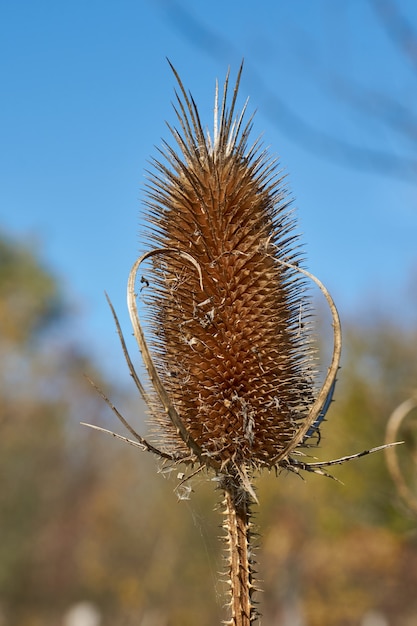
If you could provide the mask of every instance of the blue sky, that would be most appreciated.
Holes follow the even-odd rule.
[[[325,282],[335,297],[342,317],[364,310],[364,303],[405,318],[410,314],[410,285],[417,285],[417,173],[413,181],[413,160],[417,160],[417,142],[393,128],[403,120],[399,105],[417,113],[417,69],[387,33],[369,1],[297,0],[185,2],[138,0],[76,0],[70,2],[20,0],[0,3],[1,114],[0,131],[0,228],[10,234],[36,242],[43,262],[58,276],[79,314],[79,336],[109,372],[123,368],[113,327],[102,292],[108,290],[128,335],[130,330],[125,303],[126,280],[131,266],[142,247],[140,213],[146,169],[162,138],[170,138],[164,121],[176,122],[171,106],[175,81],[164,57],[169,56],[199,105],[203,123],[211,128],[215,78],[223,79],[229,64],[234,77],[243,56],[245,67],[241,88],[241,104],[249,96],[249,111],[257,110],[254,137],[262,131],[265,144],[279,157],[293,195],[309,269]],[[417,29],[417,4],[398,0],[402,12]],[[376,151],[390,169],[382,171],[364,150]],[[390,125],[380,121],[381,103],[390,105]]]

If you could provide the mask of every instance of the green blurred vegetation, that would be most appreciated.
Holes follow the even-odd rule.
[[[193,478],[191,500],[178,502],[176,472],[165,474],[151,456],[78,425],[87,420],[122,432],[108,408],[83,376],[87,372],[117,404],[123,393],[104,380],[97,367],[67,331],[74,322],[56,278],[42,266],[34,250],[4,236],[0,238],[0,486],[0,626],[54,626],[65,623],[64,614],[77,602],[90,601],[100,610],[102,626],[211,626],[222,623],[224,591],[217,572],[222,571],[219,499],[214,483],[201,474]],[[372,619],[391,626],[411,626],[417,623],[417,522],[401,502],[388,475],[383,454],[375,454],[331,470],[343,484],[317,475],[263,475],[257,482],[260,505],[255,514],[260,535],[257,553],[259,576],[264,592],[260,597],[264,625],[365,626]],[[345,357],[335,398],[323,428],[320,446],[308,452],[324,460],[383,444],[386,421],[391,411],[417,387],[417,330],[373,316],[368,324],[355,320],[344,324]],[[143,429],[143,408],[133,394],[128,400],[136,427]]]

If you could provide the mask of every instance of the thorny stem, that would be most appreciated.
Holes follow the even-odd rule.
[[[251,545],[251,523],[250,496],[241,484],[241,480],[238,474],[234,472],[224,477],[221,484],[224,494],[224,517],[223,524],[226,535],[225,539],[228,550],[228,583],[230,587],[230,602],[231,620],[225,623],[229,626],[249,626],[254,623],[258,616],[252,600],[252,594],[255,589],[253,585],[253,563]]]

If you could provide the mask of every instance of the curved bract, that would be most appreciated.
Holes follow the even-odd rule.
[[[417,516],[417,493],[408,485],[400,465],[396,449],[392,447],[392,443],[397,439],[399,431],[401,427],[409,416],[417,410],[417,394],[400,404],[392,413],[388,421],[386,431],[386,448],[385,452],[388,469],[400,495],[411,511]]]

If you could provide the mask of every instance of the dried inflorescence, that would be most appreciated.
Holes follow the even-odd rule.
[[[227,75],[220,105],[216,86],[213,136],[203,131],[196,105],[171,65],[180,89],[175,109],[181,130],[169,128],[178,145],[177,152],[165,142],[166,165],[155,159],[156,172],[150,178],[146,200],[150,249],[134,263],[128,281],[128,305],[134,333],[152,385],[149,391],[142,384],[131,361],[115,311],[109,301],[131,375],[149,410],[151,424],[160,434],[153,445],[140,436],[99,390],[101,394],[136,440],[110,433],[164,459],[213,469],[221,479],[239,476],[244,490],[256,500],[248,474],[263,467],[310,471],[325,474],[322,468],[377,451],[380,447],[328,462],[304,462],[302,450],[318,430],[332,399],[341,353],[340,320],[332,298],[320,280],[300,266],[299,242],[283,178],[259,141],[247,147],[253,120],[243,123],[246,107],[235,117],[241,67],[229,106]],[[314,282],[325,296],[332,315],[334,350],[321,390],[314,388],[315,366],[310,323],[310,300],[306,292],[305,278]],[[153,261],[147,275],[142,275],[140,291],[145,290],[152,338],[148,343],[139,317],[137,277],[144,262]]]
[[[250,506],[257,499],[251,482],[254,470],[277,468],[325,473],[322,468],[373,452],[380,448],[328,462],[306,463],[301,453],[317,431],[332,399],[341,351],[340,321],[333,300],[321,282],[300,266],[299,244],[285,186],[275,164],[257,142],[248,146],[252,122],[244,123],[245,108],[235,117],[240,71],[229,105],[227,76],[220,104],[216,86],[214,134],[204,133],[194,101],[185,90],[173,67],[180,91],[175,109],[181,130],[170,129],[178,148],[165,144],[165,164],[155,160],[156,172],[150,176],[147,195],[148,241],[150,249],[135,262],[128,280],[128,305],[134,331],[149,377],[150,390],[143,386],[130,359],[116,315],[111,306],[130,372],[149,410],[150,421],[159,434],[152,445],[140,436],[102,394],[136,441],[113,434],[172,463],[187,463],[193,467],[188,477],[205,468],[214,472],[224,496],[224,526],[228,552],[228,580],[230,587],[230,625],[247,626],[259,617],[253,603],[253,553]],[[315,362],[311,339],[310,302],[305,285],[307,277],[320,288],[332,313],[334,347],[332,359],[320,391],[315,388]],[[139,317],[137,276],[141,269],[141,290],[146,296],[151,341],[147,341]]]
[[[179,255],[162,253],[154,262],[152,272],[145,274],[151,285],[151,318],[154,338],[152,346],[159,375],[186,429],[203,453],[223,464],[228,461],[269,467],[293,439],[302,422],[306,420],[315,395],[312,347],[309,338],[310,304],[306,294],[305,277],[292,267],[281,265],[278,258],[293,265],[299,262],[298,243],[283,181],[275,172],[275,164],[256,144],[247,146],[251,122],[243,127],[243,114],[234,122],[238,78],[230,108],[226,108],[227,80],[217,127],[213,137],[204,134],[194,102],[188,98],[179,80],[182,95],[177,112],[182,131],[171,130],[179,146],[178,152],[167,146],[165,152],[170,168],[156,161],[158,173],[152,177],[148,194],[148,216],[151,223],[150,244],[152,248],[173,249],[191,254],[200,271]],[[166,434],[163,443],[171,448],[181,444],[162,405],[157,416]]]

